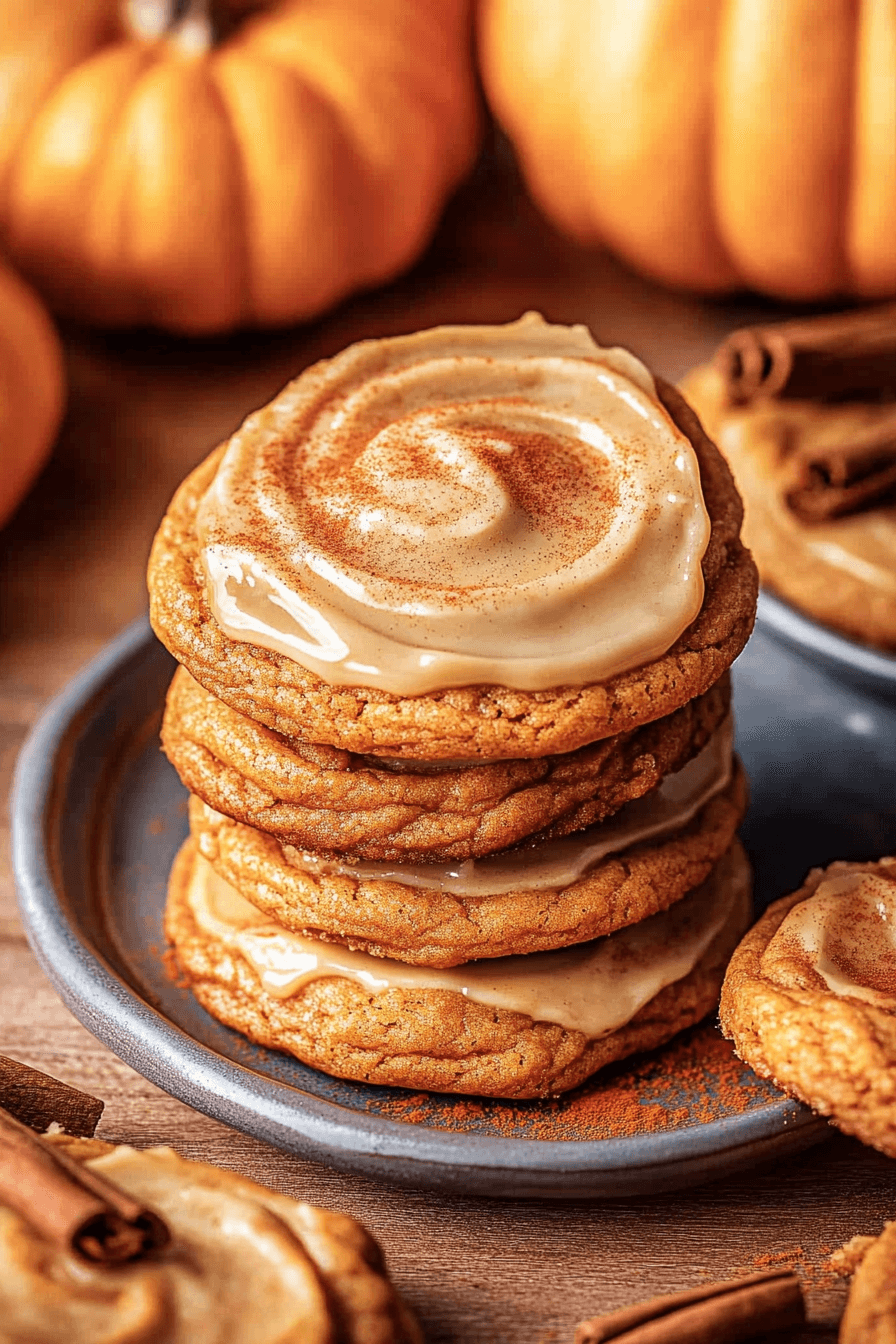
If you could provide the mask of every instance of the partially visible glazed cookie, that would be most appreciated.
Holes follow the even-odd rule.
[[[0,1206],[0,1338],[13,1344],[98,1344],[130,1344],[151,1340],[153,1344],[221,1344],[238,1339],[273,1344],[302,1340],[303,1344],[422,1344],[420,1328],[390,1282],[378,1244],[355,1219],[278,1194],[234,1172],[185,1159],[166,1146],[144,1150],[59,1135],[48,1140],[91,1171],[105,1178],[163,1217],[172,1235],[169,1247],[146,1258],[113,1268],[93,1264],[47,1242],[18,1214]]]
[[[355,878],[348,873],[302,870],[301,856],[262,831],[231,820],[194,798],[190,806],[191,832],[201,854],[260,911],[294,932],[339,941],[374,954],[430,967],[450,967],[470,960],[542,951],[594,939],[667,908],[704,880],[731,844],[746,808],[746,784],[739,767],[728,785],[708,801],[688,824],[662,839],[629,846],[609,855],[568,886],[508,890],[478,897],[446,886],[422,888],[406,885],[400,868],[388,878]],[[522,850],[534,860],[539,850]]]
[[[812,870],[801,889],[771,905],[734,953],[725,979],[720,1010],[722,1027],[743,1060],[782,1089],[828,1117],[840,1128],[891,1156],[896,1156],[896,871],[896,858],[885,858],[875,863],[835,863],[823,870]]]
[[[339,1077],[408,1088],[510,1098],[542,1097],[566,1091],[612,1061],[662,1043],[713,1009],[728,957],[750,915],[750,873],[743,851],[735,844],[707,882],[693,894],[694,905],[653,919],[674,922],[653,927],[651,921],[616,936],[627,941],[601,960],[599,974],[611,980],[595,991],[588,959],[605,939],[579,950],[550,953],[540,967],[538,958],[507,959],[526,967],[528,1002],[543,993],[560,1013],[600,1012],[616,1023],[598,1034],[497,1005],[517,989],[506,963],[486,962],[485,982],[498,975],[496,995],[471,984],[478,972],[466,966],[453,971],[423,970],[297,939],[272,925],[252,925],[258,914],[224,883],[211,904],[208,895],[209,869],[187,842],[172,870],[165,928],[181,970],[197,999],[218,1019],[265,1047],[289,1051],[306,1063]],[[634,983],[650,973],[662,984],[632,1011],[624,1005],[639,1002]],[[571,976],[586,968],[589,978],[573,990],[560,969],[572,955]],[[664,970],[671,958],[683,958],[684,974]]]
[[[741,504],[727,467],[683,398],[621,351],[601,351],[582,328],[552,328],[531,315],[505,328],[446,328],[385,342],[360,344],[303,375],[195,471],[178,489],[155,540],[149,570],[152,624],[161,639],[200,684],[226,704],[287,737],[413,762],[518,759],[566,753],[669,715],[716,684],[743,647],[752,627],[758,579],[740,538]],[[593,408],[611,400],[609,428]],[[522,629],[538,656],[519,651]],[[600,666],[613,670],[589,677],[580,669]],[[336,600],[362,616],[334,613]],[[519,677],[503,683],[495,668]],[[358,636],[359,654],[345,641]]]
[[[869,1243],[863,1246],[860,1261],[854,1275],[838,1336],[839,1344],[889,1344],[896,1336],[896,1222],[888,1222],[878,1238],[854,1238],[853,1242]]]
[[[287,844],[322,854],[347,853],[359,858],[402,861],[476,858],[516,844],[535,832],[570,833],[603,820],[627,803],[646,794],[698,753],[729,713],[730,683],[727,674],[706,693],[666,718],[564,755],[423,770],[411,764],[393,764],[282,736],[216,699],[181,668],[175,675],[168,696],[162,730],[162,745],[186,786],[213,809],[266,832]]]
[[[889,434],[893,461],[896,468],[896,410],[892,403],[818,403],[807,400],[763,400],[744,406],[727,404],[721,374],[713,367],[694,370],[683,382],[684,390],[728,461],[745,502],[744,536],[753,553],[763,582],[805,612],[842,633],[885,650],[896,651],[896,503],[886,498],[875,504],[858,504],[832,516],[811,517],[805,510],[814,498],[813,480],[830,481],[832,466],[847,447],[856,452],[867,442],[868,469],[874,464],[874,442]]]

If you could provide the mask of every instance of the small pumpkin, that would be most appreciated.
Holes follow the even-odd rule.
[[[479,0],[478,41],[484,90],[515,145],[531,190],[550,217],[583,242],[605,241],[639,268],[664,281],[711,291],[748,285],[790,299],[816,299],[839,292],[881,297],[896,293],[896,5],[892,0]]]
[[[192,333],[222,331],[242,324],[273,325],[309,318],[355,288],[382,281],[408,266],[424,245],[446,195],[471,163],[476,148],[478,113],[472,66],[470,0],[268,0],[205,0],[4,0],[0,10],[0,230],[11,256],[60,311],[112,325],[149,323]]]
[[[0,265],[0,527],[6,521],[45,461],[55,438],[63,410],[64,384],[62,353],[56,331],[43,305],[31,289],[6,266]]]

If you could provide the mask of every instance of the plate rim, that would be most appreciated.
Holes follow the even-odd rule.
[[[761,588],[758,598],[756,624],[804,655],[816,654],[830,666],[847,675],[858,676],[863,683],[896,692],[896,657],[862,644],[818,622],[766,588]]]
[[[79,724],[87,722],[126,665],[148,655],[157,642],[144,615],[127,627],[52,699],[31,730],[17,760],[11,794],[13,866],[25,932],[36,959],[74,1016],[122,1059],[163,1090],[216,1119],[306,1157],[340,1166],[349,1154],[348,1169],[417,1186],[434,1184],[426,1175],[432,1167],[558,1180],[582,1176],[641,1176],[707,1160],[727,1172],[739,1151],[773,1142],[796,1130],[827,1129],[826,1121],[786,1095],[762,1107],[681,1129],[588,1140],[516,1138],[477,1134],[394,1120],[315,1096],[221,1055],[166,1017],[117,974],[69,914],[53,873],[51,823],[67,745]],[[390,1163],[406,1164],[408,1173],[375,1169]],[[562,1198],[578,1193],[572,1186],[559,1192]],[[186,1056],[179,1069],[172,1061]]]

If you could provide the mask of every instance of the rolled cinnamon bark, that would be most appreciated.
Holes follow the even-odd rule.
[[[860,512],[896,501],[896,409],[831,447],[823,448],[811,444],[797,454],[800,471],[800,482],[788,492],[786,499],[790,508],[804,523],[822,522]]]
[[[782,1270],[750,1276],[740,1280],[718,1283],[650,1300],[608,1315],[581,1322],[576,1330],[575,1344],[675,1344],[714,1344],[723,1340],[728,1344],[736,1344],[773,1330],[780,1330],[803,1324],[805,1320],[805,1306],[799,1279],[790,1271]]]
[[[732,333],[720,347],[713,361],[723,378],[728,399],[732,404],[745,404],[759,398],[781,397],[817,400],[874,400],[896,396],[896,303],[839,313],[744,328]]]
[[[4,1107],[14,1118],[41,1133],[54,1125],[67,1134],[79,1137],[93,1137],[104,1108],[103,1102],[42,1072],[0,1054],[0,1107]]]
[[[161,1219],[104,1178],[48,1144],[4,1110],[0,1109],[0,1203],[14,1210],[51,1243],[99,1263],[120,1264],[168,1244],[169,1231]]]

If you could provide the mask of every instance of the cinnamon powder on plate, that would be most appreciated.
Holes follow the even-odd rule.
[[[367,1109],[389,1119],[457,1132],[476,1132],[499,1137],[573,1141],[629,1137],[699,1125],[733,1114],[739,1114],[775,1099],[779,1094],[736,1058],[731,1044],[708,1022],[684,1033],[666,1047],[609,1068],[573,1092],[552,1100],[527,1102],[481,1100],[425,1093],[389,1094],[368,1100]]]

